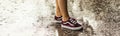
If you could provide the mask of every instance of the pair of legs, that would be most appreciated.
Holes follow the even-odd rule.
[[[78,21],[73,18],[69,17],[68,11],[67,8],[67,0],[56,0],[56,13],[55,20],[60,21],[62,21],[61,24],[62,22],[61,27],[73,30],[78,30],[82,28],[82,25],[77,22]],[[62,16],[62,17],[61,18],[61,16]]]
[[[61,17],[62,15],[62,21],[67,21],[69,17],[68,11],[67,8],[67,0],[56,0],[56,15],[57,17]]]

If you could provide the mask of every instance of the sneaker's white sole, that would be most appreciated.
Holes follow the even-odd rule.
[[[83,26],[78,27],[74,27],[74,28],[66,26],[61,24],[61,27],[66,28],[72,30],[79,30],[83,28]]]

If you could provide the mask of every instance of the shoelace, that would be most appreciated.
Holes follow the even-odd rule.
[[[77,21],[75,19],[71,18],[70,17],[70,22],[73,24],[77,24]]]

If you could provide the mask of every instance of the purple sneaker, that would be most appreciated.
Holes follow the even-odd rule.
[[[62,16],[60,17],[55,16],[54,19],[57,21],[62,21]]]
[[[67,21],[62,21],[61,27],[73,30],[79,30],[83,28],[81,24],[80,24],[73,18],[69,18],[69,20]]]

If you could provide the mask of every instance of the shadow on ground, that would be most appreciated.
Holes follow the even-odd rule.
[[[93,36],[95,34],[92,27],[89,25],[87,24],[89,23],[84,23],[83,27],[84,25],[84,28],[83,29],[75,31],[64,28],[61,28],[61,24],[60,26],[61,23],[56,22],[52,22],[52,25],[49,26],[54,26],[54,29],[55,27],[58,31],[59,36]]]

